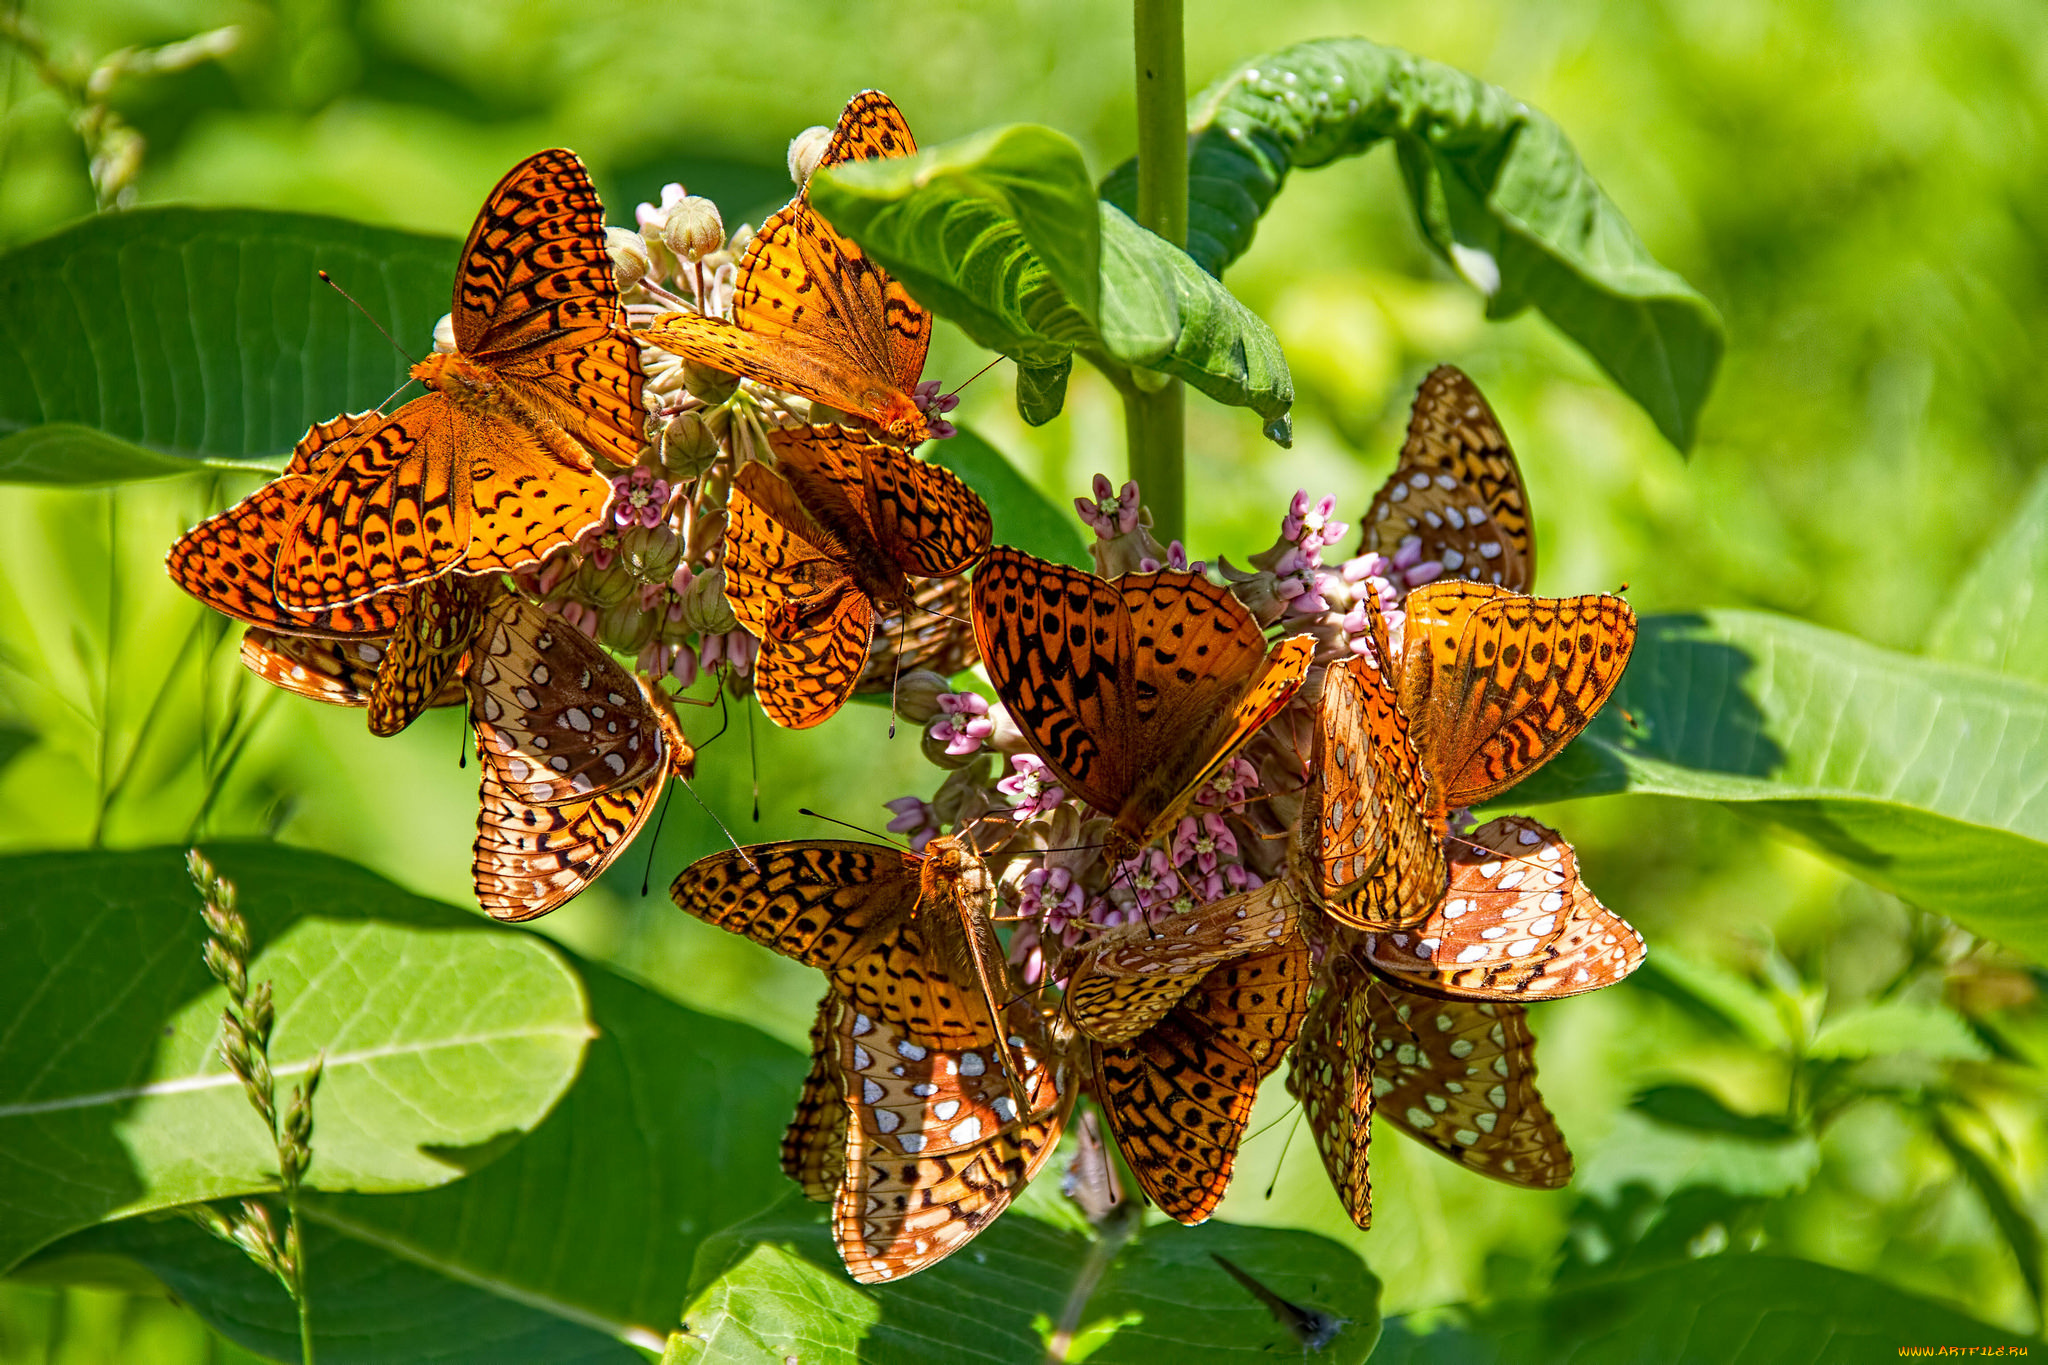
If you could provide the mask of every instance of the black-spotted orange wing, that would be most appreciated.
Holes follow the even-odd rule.
[[[1160,1210],[1184,1224],[1204,1222],[1224,1195],[1260,1082],[1275,1068],[1300,1029],[1307,1008],[1310,966],[1307,948],[1298,940],[1284,947],[1256,953],[1215,968],[1159,1023],[1122,1046],[1091,1043],[1095,1094],[1107,1124],[1137,1180]]]
[[[895,441],[913,444],[927,438],[930,424],[913,397],[928,351],[931,317],[906,291],[812,209],[802,189],[790,203],[761,226],[739,264],[731,321],[687,312],[664,314],[645,333],[650,342],[689,360],[814,401],[865,420]],[[900,112],[887,96],[870,90],[854,98],[844,109],[820,166],[913,154],[916,145]]]
[[[1298,1099],[1330,1180],[1352,1221],[1362,1229],[1371,1226],[1370,1141],[1374,1102],[1370,975],[1346,951],[1329,951],[1319,975],[1320,989],[1289,1057],[1288,1091]]]
[[[368,725],[372,733],[386,737],[401,732],[457,680],[461,665],[484,626],[487,610],[501,589],[494,580],[453,574],[412,586],[399,595],[403,605],[387,644],[384,660],[369,699]]]
[[[1495,797],[1552,758],[1590,722],[1618,684],[1636,638],[1635,614],[1624,599],[1605,594],[1565,598],[1528,597],[1489,585],[1437,581],[1407,595],[1398,697],[1431,784],[1434,816]]]
[[[1085,572],[997,546],[975,577],[973,598],[976,641],[992,683],[1029,744],[1067,788],[1115,819],[1113,838],[1128,846],[1144,846],[1169,830],[1203,782],[1290,699],[1307,675],[1314,641],[1305,635],[1282,640],[1269,651],[1251,616],[1236,599],[1198,574],[1165,570],[1106,581]]]
[[[1440,562],[1447,577],[1498,585],[1519,592],[1531,591],[1536,570],[1532,521],[1520,471],[1502,429],[1478,387],[1457,368],[1446,365],[1433,370],[1422,383],[1414,403],[1407,437],[1396,469],[1374,497],[1364,523],[1363,549],[1392,557],[1409,536],[1419,540],[1422,559]]]
[[[643,380],[637,346],[623,324],[598,198],[574,153],[556,149],[526,159],[489,196],[465,246],[454,296],[455,353],[432,355],[412,371],[432,392],[346,438],[340,457],[303,500],[281,539],[275,573],[276,599],[295,612],[333,608],[462,567],[475,574],[530,566],[600,522],[611,489],[595,460],[630,466],[644,443]]]

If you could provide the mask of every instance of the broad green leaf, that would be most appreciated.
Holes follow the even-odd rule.
[[[1525,1301],[1389,1321],[1373,1365],[1622,1365],[1648,1361],[1837,1365],[1897,1358],[1903,1346],[1991,1347],[2024,1345],[2025,1339],[1873,1278],[1801,1260],[1766,1255],[1726,1254],[1585,1283],[1538,1301]]]
[[[581,964],[596,1032],[574,1087],[540,1126],[472,1176],[441,1189],[409,1194],[316,1196],[307,1200],[306,1217],[320,1238],[312,1252],[322,1361],[415,1358],[393,1346],[389,1329],[417,1329],[450,1359],[475,1359],[442,1334],[476,1318],[479,1329],[533,1345],[499,1348],[488,1358],[538,1362],[625,1359],[624,1345],[656,1350],[680,1319],[698,1246],[707,1236],[757,1213],[792,1188],[779,1170],[776,1151],[807,1063],[800,1054],[749,1027],[689,1010],[599,966]],[[137,1256],[220,1330],[253,1349],[269,1350],[292,1327],[290,1304],[270,1279],[250,1283],[213,1260],[171,1274],[150,1244],[160,1235],[132,1221],[67,1240],[51,1254],[109,1250]],[[392,1312],[383,1300],[404,1285]]]
[[[1644,960],[1643,968],[1632,980],[1634,985],[1673,1000],[1690,1013],[1726,1028],[1759,1049],[1783,1049],[1790,1043],[1784,1020],[1770,998],[1749,980],[1712,964],[1691,959],[1678,950],[1661,946]]]
[[[1665,1084],[1646,1088],[1631,1098],[1630,1107],[1663,1124],[1703,1132],[1762,1141],[1783,1141],[1796,1136],[1789,1124],[1780,1116],[1743,1114],[1733,1111],[1716,1095],[1699,1087],[1680,1084]]]
[[[1292,380],[1271,330],[1182,252],[1096,198],[1078,147],[1063,134],[1029,124],[988,131],[905,158],[851,163],[819,172],[809,190],[813,206],[902,282],[922,304],[959,325],[974,341],[1042,372],[1083,349],[1116,363],[1178,376],[1219,402],[1251,408],[1278,432],[1292,402]],[[1057,391],[1036,375],[1019,397],[1029,419],[1042,422],[1056,413]]]
[[[1072,365],[1069,357],[1055,364],[1043,366],[1018,364],[1016,380],[1016,405],[1020,416],[1028,425],[1039,426],[1057,417],[1062,409]]]
[[[1100,1362],[1221,1362],[1295,1356],[1303,1346],[1210,1257],[1221,1254],[1289,1301],[1347,1320],[1316,1360],[1353,1362],[1365,1360],[1378,1333],[1378,1282],[1352,1252],[1314,1234],[1211,1222],[1193,1230],[1164,1222],[1148,1225],[1103,1264],[1090,1256],[1098,1244],[1069,1217],[1050,1222],[1028,1207],[1013,1209],[963,1250],[916,1277],[878,1288],[848,1282],[818,1210],[793,1195],[775,1208],[705,1244],[699,1259],[696,1291],[684,1322],[688,1331],[667,1357],[673,1361],[778,1364],[793,1356],[811,1365],[870,1360],[1037,1362],[1047,1358],[1048,1338],[1063,1324],[1074,1334],[1070,1358]]]
[[[1359,38],[1307,42],[1252,59],[1214,83],[1191,103],[1189,253],[1217,275],[1249,247],[1257,225],[1293,169],[1318,167],[1393,142],[1421,225],[1429,244],[1486,297],[1489,316],[1504,319],[1532,303],[1599,362],[1681,449],[1689,447],[1723,349],[1722,325],[1711,306],[1685,281],[1656,262],[1552,121],[1506,92],[1455,69]],[[1135,165],[1127,162],[1104,182],[1104,196],[1128,209],[1135,203]]]
[[[34,731],[11,723],[0,723],[0,770],[4,770],[6,766],[37,741],[38,737]]]
[[[1613,1129],[1585,1162],[1574,1182],[1574,1188],[1607,1199],[1634,1183],[1664,1195],[1693,1186],[1712,1186],[1738,1196],[1781,1197],[1805,1187],[1820,1167],[1820,1151],[1812,1137],[1802,1136],[1771,1140],[1674,1126],[1631,1111],[1618,1116]]]
[[[2040,683],[2048,683],[2048,470],[2042,471],[2003,534],[1988,547],[1959,586],[1929,636],[1926,651],[1932,657],[1979,666]]]
[[[1858,1006],[1824,1020],[1806,1051],[1814,1058],[1852,1060],[1911,1051],[1935,1059],[1984,1060],[1989,1054],[1985,1047],[1955,1012],[1937,1005],[1895,1000]]]
[[[1504,799],[1513,804],[1611,792],[1637,792],[1722,801],[1738,812],[1788,831],[1854,875],[2041,961],[2048,961],[2048,907],[2013,888],[2048,885],[2048,736],[2048,688],[1887,650],[1794,619],[1753,612],[1717,612],[1644,618],[1633,658],[1616,693],[1578,742]]]
[[[0,483],[46,485],[82,488],[167,477],[192,472],[195,461],[164,454],[74,423],[55,423],[21,430],[0,439]],[[207,461],[210,465],[231,462]]]
[[[54,423],[82,427],[155,454],[189,460],[275,458],[288,452],[311,421],[380,402],[406,379],[407,361],[357,311],[317,277],[324,268],[416,355],[426,352],[434,322],[449,309],[457,242],[321,217],[240,209],[153,208],[98,216],[0,258],[0,438]],[[5,446],[9,461],[37,471],[38,481],[77,482],[158,475],[163,469],[59,433],[72,444]]]
[[[1057,562],[1087,567],[1091,561],[1071,508],[1058,507],[1030,483],[1002,454],[971,430],[962,429],[954,438],[927,443],[921,450],[925,458],[954,472],[986,501],[993,520],[995,542],[1012,546]]]
[[[2048,1284],[2048,1257],[2044,1257],[2043,1235],[2006,1173],[1968,1142],[1939,1107],[1929,1106],[1929,1126],[1962,1175],[1983,1202],[2014,1257],[2032,1299],[2038,1317],[2048,1321]]]
[[[215,1051],[225,994],[203,966],[200,906],[176,850],[38,855],[0,859],[0,877],[12,889],[0,915],[0,1175],[0,1267],[73,1230],[126,1214],[275,1188],[275,1153],[267,1131]],[[214,860],[236,886],[257,947],[250,978],[274,982],[278,1024],[269,1050],[282,1096],[322,1049],[327,1067],[315,1105],[315,1159],[307,1179],[315,1189],[420,1190],[456,1179],[487,1155],[486,1145],[533,1128],[570,1086],[590,1033],[580,981],[547,943],[412,896],[367,872],[326,857],[264,845],[219,848]]]

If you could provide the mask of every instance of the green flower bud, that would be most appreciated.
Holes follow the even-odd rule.
[[[927,725],[921,736],[921,753],[926,760],[941,769],[952,770],[963,769],[975,763],[984,756],[978,753],[956,754],[948,753],[948,741],[935,738],[934,727]]]
[[[636,654],[652,639],[659,622],[658,614],[640,608],[638,594],[629,594],[625,599],[607,607],[600,613],[598,635],[600,643],[619,653]]]
[[[637,232],[609,225],[606,229],[607,249],[612,263],[618,288],[623,292],[635,288],[649,273],[652,265],[647,243]]]
[[[719,444],[702,416],[695,412],[685,412],[666,419],[656,436],[665,475],[673,482],[684,483],[701,476],[722,454]]]
[[[625,565],[643,583],[667,583],[681,559],[683,548],[681,538],[665,524],[656,527],[636,526],[627,528],[620,533],[619,562]]]
[[[967,756],[966,761],[950,772],[931,802],[934,815],[945,826],[957,829],[964,823],[978,817],[989,809],[988,788],[992,780],[989,757],[986,753]]]
[[[918,670],[903,675],[897,683],[895,691],[896,714],[913,724],[923,726],[939,713],[936,701],[937,696],[954,691],[947,677],[928,670]]]
[[[616,604],[634,593],[640,582],[622,559],[616,556],[606,568],[599,568],[594,558],[587,558],[573,578],[567,595],[573,599],[603,609]]]
[[[682,623],[689,631],[701,635],[715,635],[724,634],[738,628],[738,621],[724,594],[724,573],[721,567],[697,576],[682,597]]]
[[[716,205],[708,199],[687,195],[671,208],[663,223],[662,238],[668,249],[685,262],[696,263],[720,249],[725,241],[724,227]]]
[[[684,385],[689,393],[708,405],[715,406],[726,402],[739,387],[738,377],[698,364],[686,361],[683,366]]]

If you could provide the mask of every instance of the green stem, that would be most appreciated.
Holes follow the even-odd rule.
[[[306,1292],[305,1248],[298,1202],[298,1189],[295,1181],[286,1191],[288,1230],[287,1234],[291,1252],[293,1275],[292,1297],[297,1311],[301,1351],[301,1365],[315,1365],[314,1340],[309,1298]]]
[[[1137,223],[1180,248],[1186,245],[1188,195],[1186,87],[1184,55],[1182,0],[1133,0],[1138,160]],[[1153,518],[1155,534],[1163,541],[1185,538],[1184,395],[1182,384],[1177,379],[1156,390],[1124,393],[1130,476],[1138,481]]]

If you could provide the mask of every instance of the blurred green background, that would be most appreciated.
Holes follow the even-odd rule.
[[[1909,651],[2045,461],[2048,263],[2048,9],[2034,0],[1690,0],[1636,5],[1395,0],[1367,5],[1187,0],[1188,74],[1196,88],[1241,59],[1300,39],[1357,32],[1472,71],[1551,113],[1659,258],[1707,293],[1728,322],[1728,357],[1689,460],[1540,318],[1497,325],[1421,244],[1388,153],[1294,178],[1228,284],[1279,332],[1300,390],[1291,452],[1267,444],[1249,414],[1190,399],[1192,551],[1238,559],[1269,544],[1292,490],[1333,493],[1353,519],[1391,465],[1415,382],[1433,363],[1459,363],[1492,398],[1529,476],[1546,593],[1629,588],[1638,611],[1760,605]],[[133,201],[285,207],[459,236],[505,166],[543,145],[573,146],[593,168],[616,224],[674,179],[753,222],[787,195],[786,140],[866,86],[889,90],[926,144],[1006,121],[1049,122],[1077,138],[1101,173],[1133,151],[1128,8],[1105,0],[864,4],[769,0],[734,6],[472,0],[444,3],[94,1],[18,6],[65,64],[234,24],[235,46],[220,60],[115,84],[110,103],[147,141]],[[156,568],[174,535],[254,481],[198,476],[106,494],[0,490],[0,746],[36,739],[0,771],[0,845],[134,845],[187,839],[201,799],[192,736],[222,723],[234,635],[199,681],[164,688],[195,612]],[[1749,1112],[1783,1105],[1783,1075],[1635,984],[1537,1010],[1544,1091],[1581,1160],[1574,1190],[1540,1195],[1492,1185],[1381,1132],[1373,1232],[1351,1229],[1304,1137],[1280,1160],[1286,1121],[1247,1144],[1224,1218],[1312,1228],[1356,1246],[1386,1283],[1390,1315],[1536,1284],[1584,1198],[1609,1199],[1630,1178],[1668,1185],[1685,1161],[1625,1103],[1643,1085],[1689,1078]],[[1750,972],[1774,956],[1846,1000],[1883,987],[1935,939],[1919,915],[1718,807],[1651,798],[1602,798],[1543,813],[1577,842],[1590,884],[1662,953]],[[438,712],[393,742],[369,739],[358,716],[276,698],[204,833],[260,833],[356,859],[425,894],[466,903],[475,792],[459,716]],[[1758,1215],[1765,1246],[1879,1276],[2009,1328],[2040,1329],[2011,1252],[1935,1143],[1883,1104],[1861,1104],[1827,1132],[1814,1176]],[[810,973],[677,915],[662,886],[720,837],[691,803],[676,802],[652,858],[654,896],[639,895],[647,839],[598,888],[540,926],[699,1009],[743,1019],[801,1047],[817,989]],[[878,822],[884,799],[937,785],[911,733],[887,744],[876,712],[856,706],[818,733],[791,735],[740,714],[704,755],[698,792],[744,839],[816,832],[797,806]],[[0,1284],[0,1360],[238,1359],[188,1317],[147,1295]],[[0,45],[0,247],[31,240],[94,210],[92,186],[69,108],[17,46]],[[961,415],[1062,502],[1099,470],[1122,476],[1121,416],[1108,385],[1077,370],[1065,416],[1035,432],[1020,424],[1001,368],[968,388]],[[1930,978],[2037,1058],[2048,1055],[2039,976],[1977,958]],[[2036,1224],[2048,1219],[2042,1097],[1966,1069]],[[929,374],[958,383],[986,359],[942,323]],[[1288,1115],[1276,1083],[1254,1131]],[[685,713],[699,738],[719,721]]]

